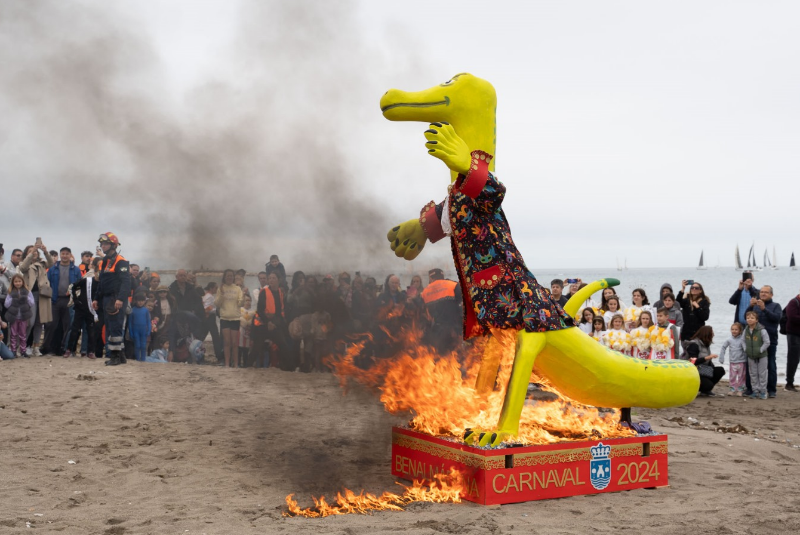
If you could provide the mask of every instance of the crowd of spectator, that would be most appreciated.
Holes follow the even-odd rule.
[[[422,331],[423,340],[441,352],[452,351],[462,344],[461,290],[457,282],[446,280],[441,268],[429,271],[427,284],[416,274],[404,290],[397,275],[389,275],[379,284],[374,277],[363,277],[360,272],[320,275],[296,271],[289,277],[278,256],[273,255],[257,275],[258,288],[246,288],[246,270],[225,270],[219,281],[197,286],[197,273],[179,268],[171,285],[163,285],[159,274],[130,262],[130,295],[126,304],[125,355],[140,361],[205,363],[212,362],[228,367],[279,367],[284,370],[325,371],[325,357],[341,351],[354,336],[367,334],[370,341],[361,356],[367,360],[391,353],[394,334],[407,323]],[[797,391],[794,381],[800,355],[800,296],[793,298],[785,310],[773,298],[773,287],[755,288],[753,274],[746,272],[728,302],[736,307],[731,332],[719,355],[711,350],[715,334],[708,324],[711,302],[699,281],[683,280],[676,296],[671,283],[662,284],[658,298],[652,305],[643,287],[634,289],[627,304],[609,287],[600,294],[600,303],[585,298],[577,318],[577,327],[618,352],[644,359],[690,358],[698,368],[701,378],[700,395],[714,395],[713,388],[726,373],[714,360],[724,361],[726,351],[730,359],[730,394],[764,398],[776,398],[777,384],[776,352],[781,334],[787,336],[788,350],[785,391]],[[0,359],[47,355],[103,358],[105,350],[104,315],[115,313],[93,305],[93,290],[103,276],[101,248],[81,253],[79,264],[68,247],[49,251],[38,239],[36,244],[13,250],[7,263],[2,261],[4,250],[0,247]],[[565,281],[554,279],[550,284],[551,294],[562,306],[585,285],[579,278]],[[204,341],[210,335],[214,358],[206,354]]]
[[[373,340],[363,357],[379,357],[387,351],[386,326],[393,332],[407,322],[422,330],[425,341],[445,352],[456,348],[461,339],[462,317],[460,291],[456,282],[446,280],[441,268],[429,271],[427,287],[418,275],[404,291],[397,276],[391,274],[379,285],[374,277],[362,277],[360,272],[308,276],[302,271],[295,271],[289,278],[278,256],[274,254],[257,275],[258,288],[246,288],[246,270],[225,270],[218,281],[198,286],[196,272],[179,268],[171,285],[163,285],[159,274],[130,262],[130,294],[125,308],[125,361],[213,363],[228,367],[279,367],[284,370],[325,371],[324,358],[342,349],[353,336],[368,333]],[[82,252],[79,265],[67,246],[55,253],[39,242],[22,250],[14,248],[7,263],[0,262],[0,326],[0,359],[49,355],[100,358],[108,354],[104,330],[104,315],[113,313],[93,305],[93,291],[103,277],[102,250]],[[206,354],[204,341],[210,335],[214,358]]]
[[[661,285],[659,299],[651,305],[644,290],[640,288],[633,290],[630,305],[626,305],[611,287],[602,291],[600,304],[588,299],[582,304],[578,317],[578,327],[613,349],[625,354],[647,359],[676,358],[691,360],[698,368],[701,380],[700,395],[714,396],[713,388],[725,374],[724,368],[714,365],[715,358],[724,364],[725,352],[729,353],[730,362],[729,395],[766,399],[777,397],[777,349],[782,335],[786,335],[788,346],[785,391],[797,392],[794,382],[800,356],[800,295],[792,299],[785,309],[773,300],[774,290],[769,284],[756,289],[753,272],[745,271],[729,301],[735,308],[734,321],[731,327],[731,337],[724,342],[720,355],[711,351],[715,334],[711,326],[705,325],[709,318],[711,302],[700,281],[682,280],[680,291],[675,296],[671,283]],[[579,279],[568,280],[569,294],[563,294],[564,281],[557,279],[551,281],[551,294],[564,303],[586,285]]]

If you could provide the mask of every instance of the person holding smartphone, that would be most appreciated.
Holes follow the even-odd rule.
[[[757,299],[759,296],[759,290],[754,287],[754,277],[752,271],[744,271],[741,278],[738,283],[738,287],[729,300],[729,304],[736,306],[734,321],[744,325],[746,324],[745,314],[747,309],[751,304],[752,299]]]
[[[24,250],[18,272],[24,277],[26,287],[33,293],[34,303],[32,318],[28,323],[28,335],[33,334],[33,341],[30,349],[33,356],[41,356],[40,346],[41,342],[42,326],[53,321],[51,304],[52,290],[47,275],[47,270],[53,266],[54,262],[47,249],[43,244],[41,238],[36,238],[36,245],[27,245]]]
[[[698,281],[683,280],[681,290],[678,294],[676,299],[681,307],[684,323],[684,327],[681,331],[680,335],[685,350],[685,342],[691,340],[701,327],[705,327],[705,322],[708,321],[710,313],[710,300],[705,294],[702,286]],[[689,291],[685,292],[688,285]]]

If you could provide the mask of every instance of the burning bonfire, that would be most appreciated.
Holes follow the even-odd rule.
[[[376,392],[387,411],[393,414],[409,413],[409,429],[448,440],[461,441],[467,428],[490,428],[497,420],[503,405],[504,388],[498,388],[482,399],[474,388],[485,340],[481,340],[446,355],[439,355],[430,346],[423,344],[420,332],[412,327],[392,333],[385,326],[380,333],[381,341],[377,344],[372,336],[367,336],[350,346],[344,354],[327,361],[346,391],[351,380]],[[636,433],[620,425],[618,412],[582,405],[562,395],[552,386],[534,374],[531,378],[532,390],[522,412],[519,435],[514,439],[514,444],[533,445],[611,437],[632,436]],[[379,496],[363,492],[357,493],[347,490],[336,495],[336,505],[330,505],[324,497],[314,498],[314,507],[301,509],[290,494],[286,499],[288,510],[286,516],[322,517],[331,515],[355,513],[365,514],[377,510],[400,510],[415,501],[442,502],[459,502],[464,489],[462,478],[456,470],[446,474],[439,474],[430,487],[417,480],[401,494],[386,492]],[[507,386],[513,359],[502,362],[497,384]],[[374,356],[376,345],[391,352],[382,358]]]

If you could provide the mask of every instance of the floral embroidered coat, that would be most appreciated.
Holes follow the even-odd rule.
[[[447,199],[437,205],[432,201],[421,210],[420,222],[429,240],[435,242],[450,234],[451,248],[460,283],[464,305],[464,339],[487,334],[491,328],[525,330],[531,332],[542,332],[562,329],[574,326],[573,320],[551,296],[549,291],[540,286],[533,274],[528,270],[521,255],[514,244],[508,223],[501,207],[506,189],[487,168],[492,156],[482,151],[473,151],[472,170],[466,176],[460,175],[455,183],[450,186]]]

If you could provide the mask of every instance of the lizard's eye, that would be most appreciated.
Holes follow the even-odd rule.
[[[448,86],[453,84],[455,80],[453,79],[451,79],[439,85],[444,86]]]

